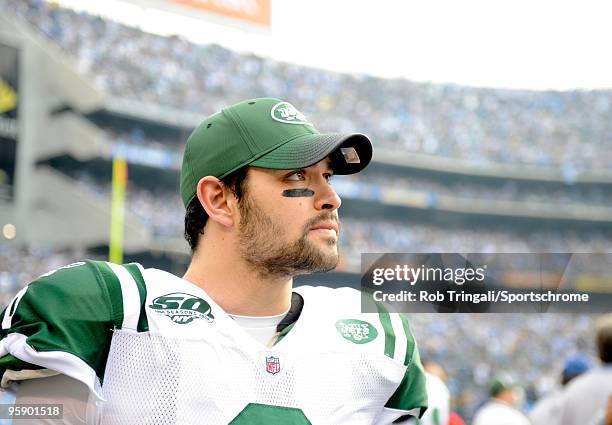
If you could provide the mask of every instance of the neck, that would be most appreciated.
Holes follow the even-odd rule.
[[[290,305],[293,280],[291,276],[263,276],[252,268],[234,251],[226,244],[218,244],[208,243],[202,243],[192,258],[191,262],[183,278],[201,288],[228,314],[247,316],[269,316],[278,315],[286,312]]]

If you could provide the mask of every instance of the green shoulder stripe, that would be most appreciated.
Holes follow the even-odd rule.
[[[113,324],[115,328],[121,328],[123,323],[124,313],[121,286],[119,280],[115,274],[104,261],[91,261],[92,264],[99,275],[98,278],[98,282],[102,291],[106,293],[109,300],[112,313]]]
[[[137,264],[118,265],[113,263],[98,261],[95,264],[99,273],[103,276],[103,280],[106,284],[114,314],[114,326],[119,329],[130,329],[138,331],[144,331],[148,330],[148,323],[144,309],[146,297],[146,288],[144,279]]]
[[[146,298],[147,294],[145,282],[139,267],[136,263],[125,264],[124,266],[132,276],[137,285],[140,298],[141,307],[139,317],[137,329],[138,332],[145,332],[149,330],[148,321],[145,308],[146,302]]]
[[[376,303],[377,308],[380,322],[385,332],[385,337],[384,354],[392,359],[394,357],[395,349],[395,339],[396,339],[391,320],[390,314],[386,310],[380,303]]]
[[[416,343],[414,337],[411,332],[409,324],[407,319],[403,313],[398,313],[402,323],[403,329],[405,333],[407,341],[407,346],[406,353],[404,361],[404,365],[409,366],[413,356],[413,353],[416,349]]]

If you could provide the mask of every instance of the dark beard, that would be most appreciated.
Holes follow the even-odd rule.
[[[241,216],[241,221],[239,225],[239,240],[242,257],[261,275],[267,277],[295,276],[305,274],[330,271],[337,266],[339,258],[338,253],[332,254],[326,254],[311,243],[308,239],[308,233],[311,227],[323,221],[333,220],[337,222],[336,216],[329,212],[310,220],[305,225],[301,237],[296,241],[288,245],[280,246],[277,241],[284,231],[265,214],[254,206],[247,194],[241,201],[239,205]],[[329,238],[327,242],[330,247],[337,244],[336,240]]]

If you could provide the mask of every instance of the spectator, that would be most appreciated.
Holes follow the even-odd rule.
[[[476,425],[530,425],[529,421],[525,415],[516,407],[519,403],[521,396],[521,388],[507,375],[499,375],[490,383],[490,389],[491,399],[482,406],[476,413],[473,424]]]
[[[603,418],[608,407],[609,399],[612,394],[612,312],[599,318],[596,323],[596,337],[598,353],[602,363],[600,367],[595,368],[579,377],[569,384],[564,391],[560,424],[565,425],[590,425],[597,421],[597,415]]]
[[[529,417],[533,425],[556,425],[560,424],[560,417],[563,406],[562,389],[573,379],[591,369],[591,361],[586,355],[579,354],[569,358],[564,367],[561,378],[561,388],[556,388],[549,394],[538,401],[530,413]]]

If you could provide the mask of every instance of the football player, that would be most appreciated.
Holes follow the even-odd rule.
[[[186,209],[185,234],[193,255],[184,277],[134,264],[118,265],[100,261],[81,261],[45,274],[21,290],[2,313],[0,361],[3,387],[17,386],[17,403],[63,403],[64,420],[35,423],[173,424],[388,424],[401,418],[420,417],[426,408],[426,382],[415,341],[404,315],[391,314],[378,304],[376,313],[361,313],[362,294],[355,290],[305,286],[293,288],[294,275],[333,270],[338,261],[339,208],[341,201],[331,185],[332,175],[359,173],[370,161],[373,152],[369,138],[360,134],[321,134],[293,105],[278,99],[262,98],[237,103],[205,119],[188,138],[182,164],[180,191]]]

